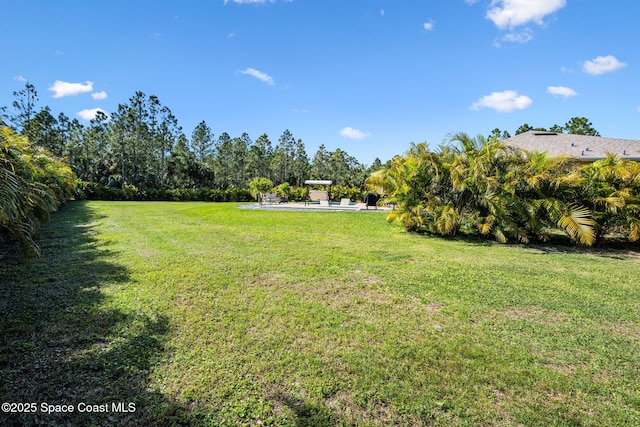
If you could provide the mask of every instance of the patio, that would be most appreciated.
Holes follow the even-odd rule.
[[[378,211],[387,212],[393,210],[388,206],[378,206],[377,209],[371,208],[367,209],[366,203],[355,203],[348,206],[341,206],[339,202],[332,202],[332,204],[324,205],[317,203],[289,202],[290,203],[274,204],[259,204],[257,203],[238,206],[241,208],[248,209],[275,210],[310,211],[369,211],[374,212]]]

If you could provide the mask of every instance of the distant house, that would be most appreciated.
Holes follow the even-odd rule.
[[[627,160],[640,161],[640,140],[633,140],[569,134],[535,131],[529,131],[501,141],[506,145],[529,151],[547,152],[550,157],[564,156],[571,156],[581,161],[590,162],[605,158],[608,153],[615,155]]]

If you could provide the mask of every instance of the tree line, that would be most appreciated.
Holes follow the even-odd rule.
[[[389,198],[397,207],[388,217],[389,221],[398,221],[408,230],[448,236],[471,235],[494,239],[500,242],[514,241],[518,242],[545,241],[563,234],[576,243],[586,245],[600,244],[612,236],[632,242],[640,241],[640,163],[610,155],[593,163],[584,164],[570,158],[550,157],[545,153],[529,152],[506,146],[496,138],[488,139],[482,135],[472,138],[464,133],[453,134],[448,143],[431,152],[425,143],[416,144],[405,154],[394,157],[385,168],[369,177],[368,183],[372,188],[383,187]]]
[[[276,186],[286,182],[293,186],[301,186],[308,179],[331,179],[338,185],[362,188],[369,173],[382,165],[377,158],[369,168],[340,148],[330,151],[322,144],[311,158],[307,153],[303,141],[286,129],[275,142],[266,134],[260,135],[255,141],[246,133],[233,137],[224,131],[216,137],[206,121],[200,121],[188,138],[169,107],[162,104],[157,96],[137,92],[125,103],[119,104],[116,111],[108,115],[99,110],[86,127],[76,119],[70,119],[62,112],[55,118],[48,106],[38,109],[37,91],[32,84],[26,83],[24,89],[13,93],[15,99],[10,107],[3,107],[1,111],[4,121],[19,134],[28,138],[32,143],[47,149],[55,156],[63,158],[82,181],[98,183],[107,187],[122,189],[130,185],[142,190],[182,188],[207,188],[218,189],[247,188],[253,179],[262,177],[270,179]]]

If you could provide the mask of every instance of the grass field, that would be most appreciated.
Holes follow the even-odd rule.
[[[405,233],[376,212],[293,212],[238,209],[235,204],[136,202],[73,202],[53,218],[41,234],[43,258],[28,269],[20,264],[20,255],[0,257],[0,396],[3,402],[74,405],[74,413],[34,414],[0,414],[0,425],[279,425],[302,426],[357,425],[469,425],[640,426],[640,254],[627,250],[580,250],[570,247],[514,246],[435,238]],[[80,404],[109,405],[103,413],[79,413]],[[135,412],[113,412],[112,402],[135,403]]]

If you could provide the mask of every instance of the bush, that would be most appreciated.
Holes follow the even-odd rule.
[[[365,192],[361,189],[353,187],[349,187],[337,185],[331,188],[331,199],[334,201],[339,201],[343,198],[349,198],[352,202],[359,201],[363,201]]]
[[[39,255],[39,249],[33,238],[40,225],[48,220],[49,214],[65,203],[75,191],[77,178],[68,165],[59,160],[43,148],[30,144],[27,139],[14,133],[10,128],[0,125],[0,236],[19,241],[23,251],[25,263],[29,261],[30,254]]]
[[[295,201],[302,202],[306,200],[307,195],[307,191],[306,187],[292,187],[290,190],[290,195],[289,200],[291,201]]]
[[[253,197],[250,191],[246,189],[237,188],[226,191],[232,199],[228,201],[243,202],[248,202],[253,201]]]
[[[288,183],[288,182],[284,182],[276,187],[274,189],[276,195],[281,198],[286,198],[288,201],[291,197],[293,187]]]
[[[200,188],[177,188],[171,189],[155,188],[141,190],[132,185],[127,185],[122,189],[115,189],[96,182],[79,182],[75,194],[76,200],[116,200],[159,201],[201,201],[224,202],[250,202],[255,200],[255,195],[258,191],[267,192],[274,192],[281,197],[286,197],[291,201],[303,202],[307,196],[307,188],[290,186],[287,182],[274,188],[268,185],[271,181],[264,179],[254,182],[253,189],[234,188],[223,190],[204,187]],[[332,200],[338,201],[342,198],[348,198],[352,201],[362,201],[364,197],[364,191],[356,187],[334,186],[331,190]]]
[[[76,189],[75,196],[76,200],[120,200],[120,196],[118,194],[118,190],[112,188],[96,182],[79,181]]]
[[[607,234],[615,233],[631,242],[640,241],[640,163],[609,155],[605,158],[589,164],[580,164],[569,158],[550,157],[545,153],[521,151],[502,145],[500,141],[487,141],[482,137],[473,139],[464,133],[453,135],[451,142],[459,142],[460,148],[446,146],[432,153],[425,143],[415,145],[403,156],[395,156],[386,169],[372,176],[368,183],[373,187],[383,187],[389,195],[389,201],[398,207],[386,218],[390,221],[397,220],[409,231],[422,231],[451,237],[465,234],[494,239],[502,243],[513,241],[524,243],[547,240],[556,233],[562,233],[575,243],[584,245],[603,244]]]
[[[78,200],[144,201],[202,201],[225,202],[245,202],[252,201],[253,198],[249,190],[236,188],[225,190],[204,188],[178,188],[172,189],[154,188],[145,190],[141,190],[133,185],[127,185],[122,189],[114,189],[99,183],[79,181],[74,197]]]

